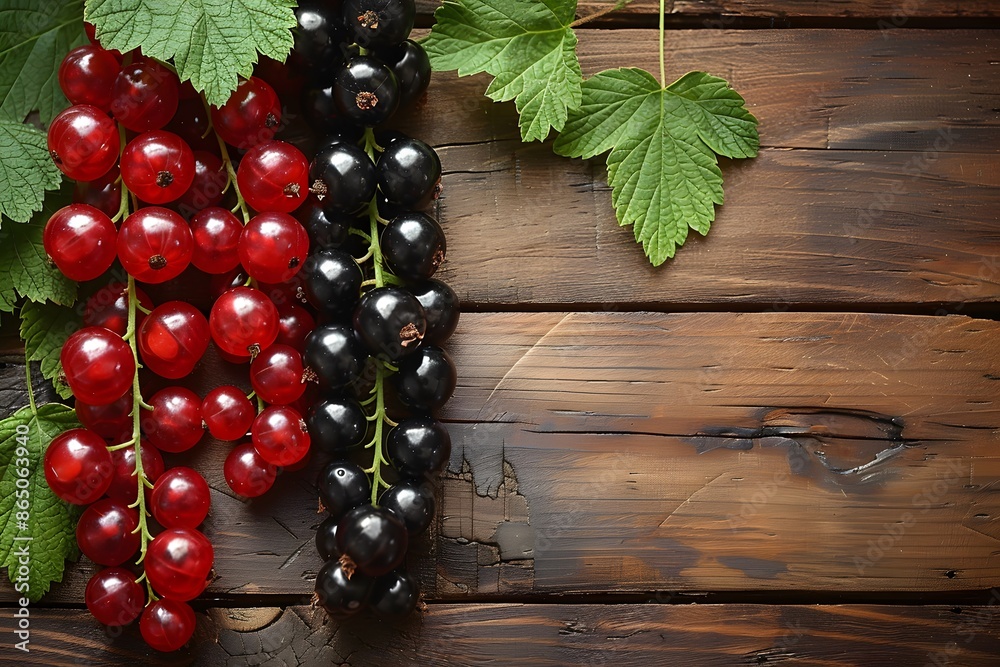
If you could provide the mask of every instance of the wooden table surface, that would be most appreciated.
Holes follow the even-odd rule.
[[[194,459],[213,486],[213,511],[205,530],[216,545],[216,578],[199,602],[199,628],[189,649],[167,656],[148,651],[133,628],[111,637],[82,608],[82,590],[94,567],[79,562],[32,612],[32,653],[14,654],[12,614],[2,614],[0,660],[21,664],[524,665],[1000,665],[1000,236],[1000,3],[984,0],[692,0],[673,2],[667,38],[668,72],[701,69],[728,78],[761,121],[762,151],[755,160],[723,163],[727,197],[708,239],[692,238],[673,261],[654,270],[613,215],[602,162],[559,159],[546,144],[520,144],[512,105],[495,105],[482,96],[487,81],[437,74],[427,102],[404,127],[438,147],[446,173],[438,214],[448,234],[449,256],[441,276],[459,291],[466,311],[450,346],[459,369],[460,385],[445,414],[455,445],[435,524],[410,558],[424,589],[426,609],[398,625],[365,618],[338,625],[308,605],[320,560],[312,543],[318,516],[312,470],[283,476],[268,497],[248,503],[234,497],[220,478],[224,447],[205,445]],[[579,30],[581,62],[587,75],[613,66],[657,67],[656,1],[637,0],[621,13]],[[23,362],[9,355],[1,373],[0,415],[23,403]],[[4,582],[0,602],[10,608],[15,595]],[[434,2],[419,1],[426,27]],[[604,5],[586,0],[582,14]]]

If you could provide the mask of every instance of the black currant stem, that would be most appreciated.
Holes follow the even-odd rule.
[[[376,506],[380,491],[384,488],[388,488],[389,484],[381,476],[382,465],[389,465],[383,450],[383,429],[385,425],[395,425],[386,415],[385,411],[384,388],[384,382],[390,370],[380,361],[376,359],[376,376],[374,385],[371,391],[375,401],[375,411],[368,419],[375,422],[375,431],[372,439],[365,447],[373,449],[373,461],[371,467],[364,471],[372,476],[371,504]]]
[[[377,506],[378,496],[383,488],[388,488],[389,484],[381,477],[382,465],[390,465],[384,452],[383,431],[385,426],[396,426],[394,422],[387,417],[385,406],[385,378],[397,369],[377,358],[375,360],[376,374],[370,397],[363,405],[369,405],[374,401],[374,412],[366,418],[374,422],[375,428],[373,438],[365,447],[373,450],[372,465],[364,471],[372,476],[371,504]],[[379,240],[379,223],[385,221],[379,216],[377,199],[373,197],[368,209],[370,225],[369,249],[363,261],[372,260],[374,278],[364,282],[363,287],[382,288],[386,283],[397,284],[398,280],[393,274],[385,270]],[[365,143],[365,151],[373,163],[377,162],[376,152],[382,150],[378,145],[372,129],[366,128],[364,137]]]

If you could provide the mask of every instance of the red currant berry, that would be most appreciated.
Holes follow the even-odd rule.
[[[304,291],[302,288],[302,280],[301,275],[297,275],[287,282],[273,283],[257,282],[257,288],[266,294],[275,304],[280,310],[283,305],[295,303],[307,304]]]
[[[73,49],[64,57],[58,72],[59,85],[69,101],[74,104],[91,104],[106,112],[110,110],[112,89],[119,72],[120,64],[115,56],[99,46],[88,44]]]
[[[219,440],[230,441],[239,439],[247,434],[256,416],[256,411],[252,403],[242,390],[232,385],[224,385],[211,390],[202,402],[202,416],[211,435]]]
[[[116,123],[104,112],[92,105],[75,105],[61,112],[50,124],[47,136],[48,150],[57,167],[74,181],[92,181],[106,174],[117,162],[119,151],[119,135]]]
[[[222,351],[241,357],[247,354],[254,356],[271,345],[277,336],[279,319],[277,309],[271,301],[260,291],[246,287],[237,287],[222,294],[215,302],[210,313],[209,324],[213,340]]]
[[[77,399],[93,405],[103,405],[116,401],[130,389],[136,369],[133,353],[120,335],[102,327],[86,327],[72,334],[64,344],[60,357],[66,380]]]
[[[106,174],[92,181],[86,182],[81,180],[74,185],[73,199],[74,203],[91,205],[111,217],[117,214],[121,205],[121,193],[120,172],[117,166],[113,166]]]
[[[145,59],[122,68],[115,81],[112,91],[111,112],[118,121],[128,129],[137,132],[143,132],[162,128],[175,114],[178,103],[179,83],[175,74],[152,59]]]
[[[118,257],[126,271],[138,280],[148,283],[162,283],[179,275],[189,265],[193,249],[193,240],[190,228],[182,217],[169,209],[154,206],[140,209],[124,220],[119,231],[117,246]]]
[[[201,411],[201,400],[192,390],[181,387],[166,387],[155,394],[148,400],[153,409],[144,413],[142,426],[149,442],[162,451],[174,453],[188,450],[199,442],[204,433]]]
[[[171,652],[179,649],[190,640],[194,633],[196,626],[196,620],[194,612],[188,603],[167,599],[161,599],[149,605],[142,614],[140,621],[140,632],[145,642],[153,649],[164,652]]]
[[[120,166],[123,181],[126,187],[140,199],[151,204],[161,204],[174,201],[187,191],[194,179],[195,169],[193,152],[185,141],[175,134],[160,130],[143,133],[129,142],[122,153]]]
[[[82,553],[95,563],[108,566],[120,565],[136,553],[140,544],[140,538],[136,530],[139,524],[138,512],[117,500],[106,498],[93,504],[82,514],[76,529],[77,542]]]
[[[182,137],[195,151],[203,150],[218,152],[218,146],[216,138],[209,128],[209,114],[206,110],[201,98],[196,94],[193,98],[184,99],[185,91],[194,91],[189,82],[184,82],[180,89],[181,93],[177,111],[171,121],[163,128]]]
[[[301,352],[304,348],[305,338],[316,326],[315,318],[304,308],[293,303],[287,302],[278,307],[279,317],[279,333],[276,343],[290,346]]]
[[[309,452],[310,438],[304,419],[295,409],[285,406],[270,406],[259,414],[251,429],[253,446],[262,459],[276,466],[287,466],[298,462]]]
[[[113,282],[99,290],[86,300],[83,318],[84,326],[98,326],[106,328],[122,336],[127,332],[129,303],[127,283]],[[137,287],[136,292],[138,303],[148,310],[153,309],[153,303],[147,294]],[[140,325],[145,318],[145,314],[137,308],[136,313],[136,326]]]
[[[251,385],[258,396],[268,403],[278,405],[287,405],[297,400],[304,392],[306,387],[304,375],[304,369],[301,354],[295,349],[289,346],[275,344],[266,349],[251,362],[250,373]]]
[[[308,194],[309,164],[300,150],[285,142],[273,140],[258,145],[248,151],[241,161],[237,173],[238,186],[248,205],[259,212],[290,212],[301,206]]]
[[[95,279],[107,270],[114,260],[117,231],[110,218],[103,212],[92,206],[84,204],[71,204],[60,209],[48,220],[43,233],[43,244],[45,251],[62,273],[74,281],[81,282]]]
[[[46,480],[52,492],[65,501],[73,504],[82,505],[88,504],[99,498],[106,492],[111,482],[113,466],[111,458],[104,441],[100,436],[88,430],[80,428],[66,431],[54,438],[46,450],[43,466]]]
[[[99,571],[92,576],[87,585],[84,598],[88,609],[97,621],[105,625],[117,627],[127,625],[139,617],[143,609],[145,598],[144,591],[138,583],[134,574],[122,567],[111,567]]]
[[[226,458],[223,468],[224,476],[229,487],[238,495],[249,498],[258,497],[267,492],[274,484],[277,473],[277,468],[260,457],[251,443],[243,443],[234,448]]]
[[[210,340],[209,325],[203,314],[190,304],[180,301],[170,301],[156,308],[147,316],[138,331],[138,346],[144,364],[156,374],[169,379],[178,379],[189,375],[207,350]]]
[[[275,212],[258,214],[244,227],[239,244],[239,254],[242,265],[253,278],[265,283],[279,283],[287,281],[297,274],[308,255],[309,245],[308,235],[300,223],[288,214]]]
[[[247,149],[269,140],[274,136],[281,119],[281,106],[277,95],[271,86],[257,77],[251,77],[240,82],[237,88],[222,107],[212,108],[211,115],[215,129],[225,142],[240,149]]]
[[[201,532],[188,528],[170,528],[161,532],[149,543],[145,559],[145,572],[154,589],[164,598],[180,601],[186,601],[192,599],[201,593],[207,585],[206,580],[212,568],[214,556],[212,545]]]
[[[209,291],[210,295],[214,301],[223,295],[226,292],[233,288],[245,286],[249,280],[249,276],[242,270],[242,266],[221,274],[210,274]]]
[[[166,528],[195,528],[205,520],[210,508],[210,489],[204,478],[196,471],[187,467],[175,467],[164,473],[154,485],[150,498],[151,511],[154,518]]]
[[[96,29],[94,25],[88,22],[84,22],[85,32],[91,44],[101,46],[100,42],[96,39]],[[108,50],[116,59],[120,63],[122,59],[122,55],[120,51],[116,50]]]
[[[111,451],[114,468],[111,484],[106,492],[109,498],[113,498],[130,505],[137,501],[139,484],[136,472],[135,446]],[[165,465],[160,451],[144,439],[140,443],[143,473],[148,482],[154,483],[164,473]]]
[[[223,161],[213,154],[205,151],[194,151],[194,158],[195,162],[194,179],[191,185],[178,201],[178,208],[182,214],[188,217],[205,208],[216,206],[222,201],[228,181],[228,176]]]
[[[231,211],[220,207],[211,207],[200,211],[190,221],[194,239],[192,262],[198,269],[210,274],[218,274],[225,273],[239,266],[240,262],[238,251],[239,240],[244,227]]]
[[[124,434],[130,432],[133,424],[131,414],[133,403],[132,392],[128,391],[119,399],[111,403],[103,405],[91,405],[77,399],[75,405],[76,415],[81,424],[106,440],[116,440]]]

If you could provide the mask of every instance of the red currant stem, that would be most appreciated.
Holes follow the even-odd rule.
[[[148,510],[145,505],[145,488],[150,485],[143,469],[141,443],[141,410],[152,408],[142,400],[138,371],[141,367],[138,354],[136,337],[134,336],[136,324],[136,315],[138,300],[134,276],[128,275],[128,296],[129,300],[128,325],[129,344],[136,363],[136,372],[133,378],[133,407],[132,411],[133,425],[132,439],[135,450],[135,475],[138,481],[137,500],[130,506],[138,508],[139,524],[136,529],[140,536],[140,556],[135,564],[140,564],[144,560],[148,543],[152,538],[147,525]]]
[[[119,210],[112,219],[112,222],[116,223],[126,217],[129,211],[128,205],[129,191],[125,185],[123,179],[119,175],[119,181],[121,185],[121,194]],[[119,125],[120,143],[120,153],[124,151],[126,144],[126,132],[123,125]]]
[[[228,182],[223,190],[224,193],[231,185],[237,197],[237,204],[231,210],[234,214],[238,210],[240,211],[245,225],[249,221],[251,216],[245,201],[239,189],[236,172],[233,165],[226,143],[218,133],[215,133],[221,156],[226,169]],[[214,127],[211,117],[211,108],[202,94],[202,99],[208,118],[209,127],[206,131],[206,137],[209,132],[214,132]]]
[[[264,400],[258,395],[256,397],[257,409],[257,413],[260,414],[266,407]]]
[[[26,351],[25,355],[26,379],[26,384],[29,402],[29,406],[32,413],[37,418],[37,409],[32,385],[30,361]]]
[[[137,314],[139,302],[134,276],[129,275],[127,284],[128,304],[128,314],[126,334],[123,338],[128,341],[135,363],[135,371],[132,381],[133,402],[131,414],[133,422],[131,444],[135,451],[135,475],[137,479],[137,499],[130,507],[138,508],[139,522],[135,531],[140,535],[140,555],[135,564],[140,564],[144,561],[148,544],[152,537],[147,524],[148,510],[145,503],[145,487],[152,487],[143,470],[141,434],[141,413],[142,409],[153,410],[151,406],[142,399],[138,370],[142,367],[139,356],[136,332]],[[129,214],[128,203],[130,195],[134,204],[136,199],[122,183],[123,214],[126,218]],[[157,599],[151,586],[147,580],[149,592],[149,603]],[[122,135],[124,139],[124,129]]]

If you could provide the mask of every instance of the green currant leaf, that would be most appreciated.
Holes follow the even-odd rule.
[[[41,209],[46,191],[57,189],[61,182],[61,175],[48,153],[46,135],[36,128],[18,121],[0,120],[0,217],[18,222],[27,222],[37,210]]]
[[[23,408],[0,422],[0,567],[5,567],[16,592],[35,602],[49,590],[52,582],[61,581],[66,559],[76,559],[79,553],[74,534],[80,508],[64,502],[51,492],[45,480],[42,460],[47,446],[55,436],[71,428],[79,427],[74,411],[64,405],[52,403],[35,408],[31,406]]]
[[[580,105],[582,74],[575,50],[577,38],[571,26],[576,8],[576,0],[447,0],[435,13],[436,22],[423,44],[435,70],[457,70],[460,76],[486,72],[495,77],[485,93],[496,102],[515,99],[523,141],[544,140],[552,129],[561,132],[570,110]]]
[[[44,124],[69,104],[58,85],[58,69],[66,53],[73,48],[87,42],[82,19],[83,0],[56,1],[50,0],[0,0],[0,117],[22,122],[32,110],[37,110]]]
[[[691,72],[664,89],[649,72],[639,69],[621,69],[602,72],[584,82],[581,107],[571,112],[564,130],[555,142],[554,151],[565,156],[588,158],[610,150],[607,160],[612,199],[620,226],[634,225],[635,239],[641,243],[652,264],[657,266],[674,256],[677,247],[684,244],[690,227],[705,236],[715,216],[715,206],[723,203],[722,175],[715,154],[733,158],[755,157],[759,146],[756,118],[745,108],[744,100],[725,80],[700,72]]]
[[[34,301],[50,300],[60,305],[72,305],[76,299],[78,285],[64,276],[49,260],[44,250],[42,236],[45,224],[54,212],[71,201],[72,186],[65,182],[61,189],[46,196],[42,210],[34,215],[30,222],[23,224],[8,224],[0,228],[0,310],[11,311],[19,295]]]
[[[61,371],[60,352],[67,338],[82,326],[82,317],[76,309],[58,305],[48,301],[43,302],[25,301],[20,310],[20,337],[24,341],[26,358],[30,361],[39,361],[43,376],[51,381],[57,393],[63,398],[69,398],[73,394],[64,378],[60,378]]]
[[[260,53],[279,61],[284,61],[294,43],[290,29],[296,25],[293,0],[85,0],[85,19],[95,25],[97,38],[103,46],[124,52],[139,47],[145,55],[165,61],[172,58],[181,81],[190,80],[196,90],[203,91],[209,104],[223,105],[238,84],[238,76],[249,77]]]

